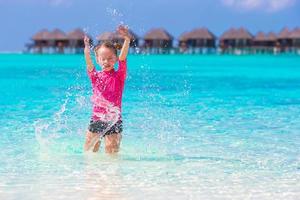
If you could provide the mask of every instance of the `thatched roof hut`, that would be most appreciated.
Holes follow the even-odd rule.
[[[241,28],[237,29],[232,28],[222,34],[220,38],[222,40],[252,40],[253,38],[252,34],[246,29],[245,28]]]
[[[299,39],[300,37],[300,28],[295,28],[292,32],[291,30],[289,37],[293,39]]]
[[[157,28],[149,31],[145,34],[144,39],[145,43],[145,47],[156,48],[171,48],[173,44],[172,45],[174,37],[172,35],[162,28]]]
[[[68,40],[67,36],[64,32],[59,29],[54,29],[51,33],[50,31],[49,38],[50,40],[59,41],[66,41]]]
[[[64,32],[59,29],[54,29],[51,33],[50,31],[49,38],[49,42],[50,46],[56,47],[63,48],[67,46],[68,46],[69,42],[67,36]],[[64,50],[62,49],[58,50],[60,51]]]
[[[144,39],[147,40],[172,40],[175,38],[164,29],[162,28],[154,28],[156,29],[152,29],[145,34]]]
[[[209,40],[217,38],[216,37],[216,36],[206,28],[197,28],[199,29],[195,29],[189,33],[191,34],[189,35],[190,39],[205,39]]]
[[[291,33],[289,29],[286,27],[284,28],[279,32],[278,37],[279,40],[288,39],[290,38],[290,33]]]
[[[62,31],[61,30],[56,28],[51,33],[50,31],[49,38],[49,42],[50,46],[54,47],[59,49],[55,50],[56,53],[64,53],[64,48],[69,46],[69,41],[66,34]]]
[[[300,46],[300,28],[296,28],[289,34],[291,35],[289,35],[292,40],[292,46],[295,47],[299,48]]]
[[[55,31],[50,32],[46,29],[42,29],[42,30],[38,32],[34,35],[32,37],[33,42],[34,40],[34,44],[31,46],[34,48],[38,48],[38,52],[42,52],[43,50],[41,49],[47,49],[51,47],[57,48],[56,47],[60,48],[58,50],[59,52],[63,52],[63,48],[67,46],[68,46],[68,41],[67,37],[65,33],[58,29],[53,30]]]
[[[58,29],[53,30],[55,31],[50,32],[46,29],[42,29],[42,30],[35,34],[32,38],[32,40],[37,41],[48,41],[46,42],[55,41],[67,41],[68,39],[65,33]]]
[[[277,37],[275,33],[271,32],[269,32],[266,37],[267,41],[272,41],[276,42],[277,41]]]
[[[198,28],[198,29],[191,30],[193,31],[183,33],[179,38],[179,44],[180,46],[185,43],[188,47],[215,47],[215,44],[216,36],[206,28]]]
[[[31,39],[32,39],[34,43],[33,42],[33,47],[44,47],[49,45],[50,32],[46,29],[43,29],[41,30],[35,34],[33,35]]]
[[[226,40],[233,39],[234,32],[237,30],[233,28],[230,28],[230,29],[226,31],[220,36],[220,40]]]
[[[220,44],[221,48],[229,48],[227,47],[235,48],[239,48],[250,47],[252,42],[253,38],[252,34],[246,29],[244,28],[234,29],[236,28],[232,28],[222,34],[220,38]]]
[[[67,32],[67,38],[70,40],[83,40],[85,35],[86,35],[84,31],[82,29],[78,28],[77,29],[73,29],[75,30],[69,32],[68,34]]]
[[[69,32],[68,34],[67,32],[67,38],[69,41],[69,46],[75,48],[84,48],[84,36],[86,35],[84,31],[82,29],[78,28],[77,29],[73,29],[75,30]],[[91,38],[90,36],[89,38]]]
[[[245,40],[251,40],[253,39],[253,35],[247,30],[243,28],[239,28],[241,29],[238,29],[236,33],[235,38]]]
[[[253,46],[258,47],[275,47],[276,45],[277,39],[276,35],[272,32],[271,32],[267,34],[266,34],[262,32],[258,32],[255,36],[253,40]]]
[[[254,41],[256,42],[261,41],[266,41],[266,37],[265,33],[261,32],[258,32],[255,36],[253,40]]]
[[[97,36],[97,40],[100,42],[107,41],[117,42],[116,43],[122,44],[124,39],[123,38],[122,36],[115,32],[104,32]],[[138,46],[138,42],[139,38],[138,37],[133,31],[129,30],[129,35],[131,39],[130,46],[132,47],[136,47]]]
[[[31,37],[32,41],[33,39],[33,44],[29,44],[28,47],[29,48],[33,48],[35,52],[42,53],[43,49],[43,48],[47,48],[49,45],[49,40],[50,32],[46,29],[42,29]]]
[[[291,32],[287,27],[283,28],[279,33],[277,39],[278,37],[278,41],[281,49],[283,51],[286,49],[290,48],[292,45],[292,40],[290,36]]]
[[[191,32],[186,32],[182,33],[179,37],[179,42],[185,42],[189,39],[190,33]]]
[[[50,32],[46,29],[42,29],[42,30],[33,35],[31,39],[35,41],[45,41],[49,39],[49,36]]]

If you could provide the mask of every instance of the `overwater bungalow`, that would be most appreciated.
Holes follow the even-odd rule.
[[[69,52],[72,53],[82,53],[84,48],[84,39],[85,33],[82,29],[78,28],[71,31],[68,33],[67,34],[68,44]]]
[[[198,29],[191,30],[193,31],[183,33],[179,38],[179,46],[180,52],[197,53],[208,53],[213,52],[215,51],[216,43],[216,36],[206,28],[198,28]]]
[[[292,39],[290,37],[291,32],[290,31],[288,28],[283,28],[279,33],[277,38],[278,38],[279,45],[280,51],[281,52],[290,52],[292,47]]]
[[[222,53],[228,53],[241,54],[250,52],[250,48],[252,44],[253,38],[252,34],[247,30],[244,28],[234,29],[236,28],[232,28],[222,34],[220,38],[220,48]]]
[[[46,29],[42,29],[42,30],[38,32],[32,36],[33,43],[25,45],[27,46],[27,52],[38,53],[65,53],[66,49],[68,53],[77,53],[82,52],[82,49],[84,45],[83,39],[84,35],[83,31],[79,29],[75,29],[75,30],[70,32],[66,35],[62,30],[56,29],[54,31],[50,32]]]
[[[121,45],[123,44],[124,40],[120,35],[114,32],[103,32],[103,33],[97,36],[98,43],[100,43],[106,41],[110,41],[118,44]],[[129,30],[129,34],[131,39],[130,43],[130,47],[129,51],[130,53],[134,53],[135,52],[135,48],[137,48],[139,44],[139,39],[138,37],[133,31]]]
[[[49,38],[50,32],[46,29],[42,29],[42,30],[33,35],[31,39],[34,42],[26,45],[27,49],[28,52],[37,53],[45,53],[49,45]]]
[[[300,54],[300,28],[296,28],[291,32],[290,37],[292,40],[292,47],[293,51],[294,51],[299,54]]]
[[[150,53],[155,53],[153,54],[162,53],[170,53],[171,49],[173,46],[173,41],[174,37],[169,33],[165,30],[161,28],[155,28],[157,29],[153,29],[146,33],[144,37],[144,41],[143,48],[145,52]]]
[[[129,53],[138,53],[143,52],[155,54],[169,53],[180,52],[178,53],[201,54],[214,53],[217,51],[223,53],[239,54],[250,53],[277,53],[284,52],[300,54],[300,28],[298,27],[291,31],[287,28],[283,28],[277,35],[272,32],[268,33],[259,32],[254,36],[244,28],[240,28],[238,29],[232,28],[224,32],[219,39],[219,48],[216,48],[216,36],[206,28],[198,28],[188,32],[183,33],[179,38],[178,46],[173,47],[173,36],[164,29],[160,28],[152,29],[144,35],[144,43],[139,46],[139,37],[130,30],[129,32],[132,39],[130,45]],[[43,29],[36,33],[31,38],[32,42],[28,44],[25,44],[29,53],[82,53],[84,46],[84,37],[85,33],[82,29],[78,28],[66,34],[58,28],[51,32],[46,29]],[[105,32],[96,37],[98,42],[107,41],[107,40],[118,43],[121,47],[124,39],[114,32]]]
[[[50,32],[49,37],[49,46],[51,50],[49,50],[54,52],[52,53],[64,53],[66,47],[67,48],[69,44],[69,41],[66,34],[62,31],[59,29],[54,29],[54,31]]]
[[[277,45],[278,47],[277,36],[274,34],[276,33],[271,32],[267,34],[266,34],[262,32],[258,32],[255,36],[253,40],[252,47],[252,49],[254,53],[277,53]]]

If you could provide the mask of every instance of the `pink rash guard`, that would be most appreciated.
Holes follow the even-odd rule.
[[[87,71],[87,72],[92,84],[93,95],[91,98],[93,105],[93,111],[92,120],[114,120],[110,118],[121,119],[121,109],[122,95],[124,87],[124,83],[126,78],[127,64],[126,60],[122,61],[118,61],[119,66],[117,72],[113,69],[109,71],[96,71],[94,67],[92,71]]]

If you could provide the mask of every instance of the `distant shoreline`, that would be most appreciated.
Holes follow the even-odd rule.
[[[128,54],[131,56],[197,56],[201,57],[214,56],[227,57],[225,56],[238,57],[256,56],[261,57],[267,56],[282,57],[287,57],[285,56],[294,57],[299,57],[300,59],[300,54],[294,53],[281,53],[275,54],[271,53],[257,54],[253,53],[241,54],[237,54],[225,53],[227,54],[221,53],[199,54],[184,54],[180,53],[168,54],[152,54],[154,53],[146,54],[141,53],[139,54]],[[59,54],[61,53],[53,54],[37,54],[19,51],[5,51],[1,52],[0,50],[0,55],[21,55],[40,56],[46,57],[49,56],[61,56],[59,57],[66,56],[83,56],[83,54]]]

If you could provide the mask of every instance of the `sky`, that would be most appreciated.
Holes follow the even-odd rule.
[[[93,37],[105,31],[114,31],[117,25],[121,23],[126,24],[139,36],[143,37],[146,32],[153,28],[164,28],[177,39],[184,32],[189,31],[195,28],[206,27],[218,36],[231,27],[246,27],[251,33],[255,34],[259,31],[269,32],[270,31],[277,33],[284,27],[292,29],[296,27],[300,27],[300,0],[189,0],[0,0],[0,22],[1,26],[0,37],[0,52],[16,52],[24,50],[26,43],[31,43],[31,37],[37,32],[45,28],[51,31],[55,28],[58,28],[65,32],[69,32],[76,28],[82,28]]]

